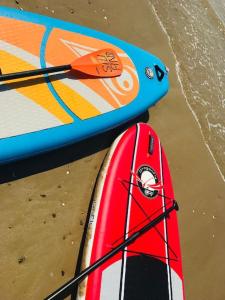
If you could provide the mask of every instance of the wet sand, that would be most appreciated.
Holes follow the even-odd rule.
[[[116,36],[143,48],[161,58],[170,69],[171,88],[167,96],[154,107],[149,110],[149,122],[159,135],[166,152],[171,170],[176,198],[180,207],[179,217],[180,233],[185,281],[186,298],[190,300],[212,299],[219,300],[225,299],[223,251],[225,247],[225,238],[223,231],[225,220],[223,213],[225,206],[224,202],[225,186],[211,156],[204,143],[198,126],[187,105],[176,76],[175,61],[166,36],[161,29],[148,1],[99,1],[90,0],[84,1],[61,0],[49,1],[18,1],[2,0],[1,4],[48,15],[90,27]],[[1,299],[41,299],[73,277],[85,220],[88,207],[97,174],[109,146],[118,131],[114,131],[89,140],[52,153],[4,167],[0,172],[1,181],[0,190],[0,211],[1,216],[0,235],[1,266],[0,283]],[[146,119],[146,115],[140,119]]]

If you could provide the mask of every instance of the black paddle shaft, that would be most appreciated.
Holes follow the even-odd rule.
[[[11,73],[0,75],[0,82],[3,81],[17,79],[19,78],[30,77],[45,74],[58,72],[61,71],[69,70],[71,69],[71,65],[60,65],[62,66],[58,66],[45,68],[38,69],[25,71],[13,73]]]
[[[92,265],[83,270],[81,273],[69,281],[46,298],[44,299],[47,300],[53,300],[64,299],[67,295],[68,297],[68,292],[70,288],[78,284],[88,275],[101,265],[120,251],[132,243],[138,238],[146,232],[155,226],[161,221],[165,218],[169,216],[170,212],[174,210],[179,210],[178,205],[176,201],[173,201],[173,205],[167,209],[161,214],[133,234],[122,243],[120,244],[105,255],[101,258],[99,259]]]

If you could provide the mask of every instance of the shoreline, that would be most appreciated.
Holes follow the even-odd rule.
[[[183,87],[182,80],[182,76],[181,74],[182,72],[180,68],[180,64],[172,47],[172,46],[169,35],[166,30],[166,29],[160,19],[160,18],[157,13],[153,4],[151,3],[150,3],[155,16],[159,23],[162,29],[162,30],[166,35],[167,36],[169,45],[170,45],[171,51],[173,55],[176,62],[175,67],[176,65],[176,72],[184,98],[185,98],[187,105],[191,112],[195,120],[199,127],[199,129],[201,133],[203,141],[204,142],[207,149],[212,157],[213,160],[223,181],[225,182],[225,177],[222,172],[221,169],[221,168],[217,162],[215,157],[207,141],[204,136],[200,122],[195,112],[192,108],[190,103],[188,102],[188,98],[185,92],[184,85]]]
[[[151,0],[159,20],[164,28],[164,32],[169,36],[169,41],[178,62],[178,74],[184,90],[187,103],[191,110],[200,128],[205,143],[211,154],[224,182],[225,182],[224,166],[224,131],[225,125],[223,115],[224,106],[223,104],[224,92],[222,76],[224,69],[223,64],[218,62],[223,61],[224,38],[225,28],[218,17],[209,2],[204,3],[203,1],[193,3],[188,1],[177,6],[175,2],[165,1],[163,10],[160,4],[157,0]],[[218,44],[213,52],[212,49],[214,44]],[[194,28],[191,23],[195,24]],[[176,18],[172,17],[176,14]]]

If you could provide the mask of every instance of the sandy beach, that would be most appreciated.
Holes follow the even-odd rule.
[[[223,252],[225,245],[225,237],[223,233],[225,226],[224,210],[225,206],[225,184],[205,143],[198,125],[186,101],[178,79],[175,66],[176,62],[167,36],[160,26],[149,1],[126,0],[118,1],[88,0],[84,1],[60,0],[39,1],[17,0],[19,1],[1,0],[0,4],[43,14],[93,28],[115,36],[140,47],[156,55],[163,60],[170,70],[170,91],[156,106],[149,109],[149,118],[146,114],[138,119],[148,121],[158,134],[164,147],[170,167],[175,193],[180,209],[178,213],[186,297],[187,300],[225,299],[224,279],[225,267]],[[7,300],[16,299],[42,299],[73,277],[74,273],[88,207],[96,178],[108,148],[118,132],[114,130],[78,144],[37,157],[1,167],[0,172],[0,213],[1,217],[0,230],[1,238],[0,242],[1,262],[0,287],[1,299]]]

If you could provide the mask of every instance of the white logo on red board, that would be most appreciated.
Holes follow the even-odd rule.
[[[143,195],[149,198],[153,198],[157,196],[158,192],[158,190],[162,188],[161,184],[160,184],[156,173],[154,170],[154,169],[147,165],[144,165],[139,168],[136,174],[136,178],[138,186],[141,191]]]

